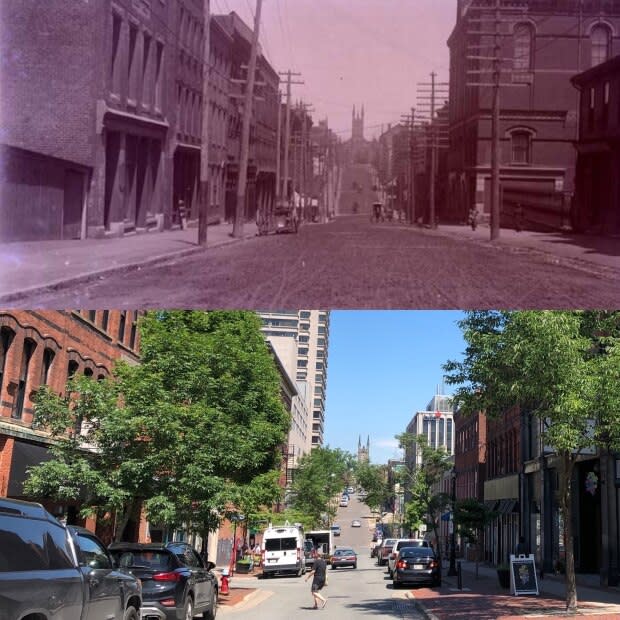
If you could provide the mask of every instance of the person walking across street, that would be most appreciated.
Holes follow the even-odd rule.
[[[319,549],[311,571],[310,571],[306,577],[306,581],[313,575],[311,590],[314,602],[314,609],[322,609],[325,607],[327,600],[320,592],[326,583],[327,567],[322,551]]]

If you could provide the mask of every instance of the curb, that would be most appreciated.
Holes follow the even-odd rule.
[[[225,610],[237,610],[249,606],[257,605],[272,596],[273,592],[265,590],[255,589],[247,594],[239,601],[233,605],[221,606],[218,605],[218,613],[225,613]]]
[[[13,302],[34,294],[43,294],[60,290],[65,287],[83,284],[115,274],[119,274],[137,270],[143,267],[149,267],[214,249],[246,241],[259,235],[252,235],[238,239],[234,237],[206,247],[197,246],[193,248],[173,251],[168,253],[115,266],[91,271],[66,278],[60,278],[46,284],[33,286],[4,295],[0,294],[0,303]]]
[[[462,236],[455,232],[443,230],[440,227],[436,229],[414,229],[427,235],[431,235],[436,234],[444,237],[467,242],[482,247],[493,248],[515,254],[532,254],[544,259],[547,263],[575,268],[592,275],[607,277],[611,276],[616,278],[620,277],[620,268],[616,268],[612,266],[598,264],[581,257],[580,258],[566,257],[556,254],[546,249],[532,246],[533,245],[522,245],[518,246],[503,242],[501,238],[493,241],[470,236]],[[413,226],[406,229],[414,230]]]
[[[413,602],[418,612],[422,614],[426,620],[440,620],[437,616],[428,610],[424,604],[417,600],[411,591],[407,591],[405,595],[407,599]]]

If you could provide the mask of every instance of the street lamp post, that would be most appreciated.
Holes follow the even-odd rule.
[[[450,563],[447,575],[450,576],[457,576],[456,563],[456,542],[455,538],[456,534],[455,519],[456,489],[456,470],[453,468],[451,472],[451,503],[452,517],[451,526],[452,524],[450,547],[450,557],[449,559]]]

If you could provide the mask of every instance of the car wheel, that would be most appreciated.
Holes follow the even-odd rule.
[[[337,567],[334,565],[332,565],[331,569],[334,570],[336,570]]]
[[[398,589],[400,586],[401,585],[399,581],[393,580],[393,587],[394,589]]]
[[[139,620],[140,617],[138,612],[133,606],[129,606],[126,610],[124,616],[123,615],[123,620]]]
[[[432,584],[433,587],[441,587],[441,579],[437,579],[433,581]]]
[[[192,600],[189,596],[185,602],[185,606],[183,612],[183,620],[192,620],[194,616],[193,609],[193,602]]]
[[[203,620],[214,620],[217,614],[218,596],[217,590],[214,590],[212,594],[210,608],[209,610],[204,612],[203,615]]]
[[[354,569],[357,569],[357,564],[355,564],[351,567]]]

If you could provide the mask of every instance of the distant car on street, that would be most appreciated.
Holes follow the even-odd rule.
[[[397,539],[393,538],[384,538],[376,553],[378,565],[382,566],[386,565],[393,546]]]
[[[340,536],[341,534],[341,529],[339,525],[334,525],[329,529],[331,529],[333,536]]]
[[[396,588],[405,583],[428,583],[435,587],[441,586],[441,573],[439,561],[434,551],[431,547],[406,547],[401,550],[393,572],[393,586]]]
[[[351,527],[352,527],[356,528],[361,527],[361,521],[356,519],[351,521]]]
[[[341,507],[348,507],[349,502],[348,498],[343,498],[345,497],[341,498],[339,505]]]
[[[355,569],[357,568],[357,553],[353,549],[341,547],[342,548],[336,548],[331,557],[331,566],[333,570],[337,568],[349,566]]]

